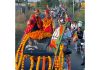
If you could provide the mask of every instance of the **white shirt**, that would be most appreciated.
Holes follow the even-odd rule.
[[[72,30],[77,29],[78,25],[77,27],[77,24],[71,24],[71,28]]]
[[[78,23],[78,27],[82,27],[82,23]]]
[[[25,49],[29,48],[28,49],[28,50],[32,50],[33,49],[34,51],[34,48],[37,49],[39,48],[36,46],[26,45]]]

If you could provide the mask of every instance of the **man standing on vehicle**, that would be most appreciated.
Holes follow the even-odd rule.
[[[49,10],[45,10],[45,18],[43,20],[43,30],[46,32],[48,32],[52,34],[54,29],[54,26],[52,17],[50,15],[50,11]]]

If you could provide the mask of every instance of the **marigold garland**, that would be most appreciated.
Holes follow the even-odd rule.
[[[62,45],[61,48],[61,70],[63,70],[64,60],[64,55],[63,51],[64,45]]]
[[[43,58],[42,69],[43,70],[45,70],[45,66],[46,58],[45,56],[41,57]]]
[[[27,35],[25,35],[22,40],[21,43],[18,48],[16,55],[16,69],[17,69],[18,57],[21,53],[21,51],[22,45],[25,40],[27,37]]]
[[[38,60],[36,66],[36,70],[39,70],[40,60],[40,56],[38,56]]]
[[[39,39],[39,40],[47,37],[51,37],[53,35],[50,33],[46,32],[42,30],[37,30],[37,31],[29,33],[28,36],[33,39]]]
[[[19,70],[23,57],[23,53],[25,44],[29,37],[27,34],[26,34],[22,40],[20,45],[19,49],[16,54],[16,63],[17,61],[16,66],[16,70]],[[18,56],[20,50],[20,57],[18,62]]]
[[[18,63],[18,59],[19,53],[21,46],[20,48],[21,44],[18,48],[16,55],[16,60],[15,58],[16,65],[15,63],[16,67],[15,65],[16,69],[17,70],[18,69],[17,65]]]
[[[33,56],[30,56],[30,62],[31,60],[30,66],[30,70],[32,70],[34,66],[34,63]]]
[[[63,51],[64,45],[60,45],[60,51],[58,59],[60,63],[59,70],[63,70],[64,60],[64,55]]]
[[[54,63],[55,70],[58,70],[60,66],[60,62],[59,61],[58,56],[57,56]]]
[[[22,65],[21,70],[24,70],[24,64],[25,56],[24,54],[22,61]]]
[[[63,70],[64,60],[64,55],[62,53],[61,60],[61,66],[60,70]]]
[[[52,57],[48,56],[49,66],[48,65],[48,70],[51,70],[51,65],[52,63],[51,58]]]

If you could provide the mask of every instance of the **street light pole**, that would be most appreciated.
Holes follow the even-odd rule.
[[[74,18],[74,0],[73,1],[73,20]]]
[[[28,11],[28,0],[25,0],[26,7],[25,10],[26,21],[28,18],[28,13],[27,15]]]

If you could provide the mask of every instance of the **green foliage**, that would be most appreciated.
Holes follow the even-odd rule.
[[[40,7],[41,6],[40,2],[37,2],[37,7]]]
[[[84,21],[85,21],[85,10],[79,10],[81,11],[76,11],[74,16],[74,20],[79,21],[79,20]]]
[[[24,30],[26,26],[26,23],[20,23],[16,22],[15,25],[15,27],[19,27],[17,26],[21,25],[21,30]]]
[[[59,4],[58,1],[59,0],[42,0],[39,2],[37,2],[37,7],[43,10],[46,9],[46,5],[48,5],[50,7],[54,7],[54,6]]]
[[[80,7],[79,8],[79,3],[75,3],[74,9],[75,11],[79,9]]]

